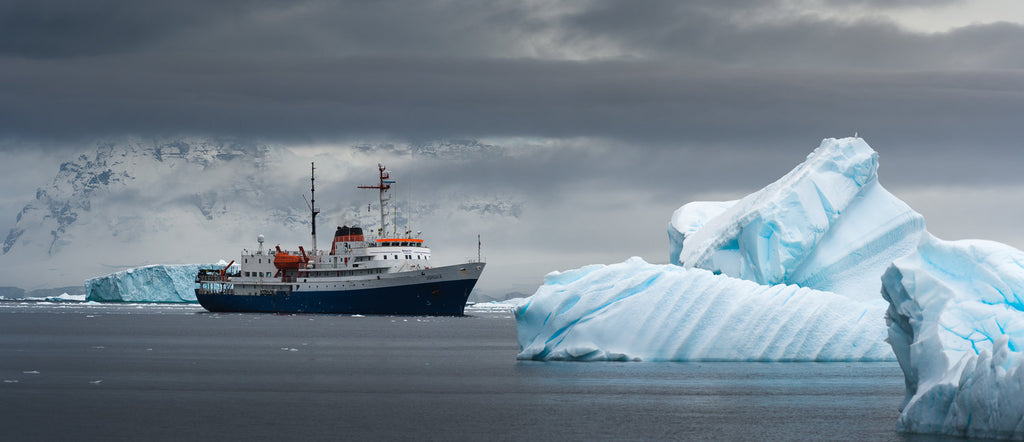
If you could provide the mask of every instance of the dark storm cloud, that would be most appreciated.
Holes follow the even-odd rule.
[[[787,67],[874,70],[924,70],[958,68],[1024,68],[1024,59],[1018,56],[1024,49],[1024,27],[1007,23],[968,26],[944,33],[926,34],[909,32],[886,20],[870,19],[849,22],[805,16],[782,20],[755,22],[739,18],[738,10],[755,15],[760,11],[770,11],[778,5],[772,2],[749,4],[737,9],[725,9],[718,5],[684,4],[643,2],[639,3],[603,2],[597,7],[564,18],[565,27],[574,40],[598,39],[624,48],[627,53],[676,59],[683,62],[743,67]]]
[[[936,34],[911,33],[883,20],[838,22],[806,16],[762,22],[744,18],[781,6],[779,2],[572,2],[545,8],[525,2],[303,2],[231,1],[209,7],[199,3],[91,2],[87,4],[52,2],[11,2],[0,8],[0,137],[32,139],[90,137],[128,133],[147,135],[203,134],[257,137],[282,142],[382,136],[414,141],[456,137],[519,136],[608,138],[639,146],[775,147],[791,145],[804,150],[809,139],[852,134],[855,130],[885,142],[945,146],[1008,136],[1024,106],[1020,71],[1024,66],[1024,27],[1012,24],[976,25]]]
[[[440,1],[318,1],[234,0],[211,2],[188,0],[169,2],[106,0],[83,2],[72,0],[14,0],[0,4],[0,54],[29,57],[55,58],[154,51],[166,51],[171,58],[177,53],[247,54],[272,52],[343,55],[385,53],[422,54],[484,54],[511,35],[536,31],[529,16],[530,6],[516,2]]]
[[[111,0],[80,1],[68,0],[11,0],[0,3],[0,54],[11,56],[38,57],[50,58],[55,57],[84,56],[126,52],[146,48],[157,40],[187,29],[197,29],[203,25],[228,20],[239,12],[249,10],[248,6],[272,7],[273,1],[227,1],[209,2],[190,0],[167,2],[154,2]]]
[[[319,63],[240,62],[196,59],[140,63],[95,59],[67,65],[51,61],[26,60],[8,61],[1,75],[0,132],[36,137],[123,133],[205,133],[227,135],[236,133],[281,140],[322,139],[383,134],[425,139],[456,136],[493,136],[601,137],[659,143],[762,146],[859,132],[901,141],[923,137],[937,143],[956,143],[1012,133],[1018,124],[1006,115],[1024,114],[1024,78],[1012,72],[905,73],[893,74],[765,69],[756,72],[693,69],[672,63],[607,61],[465,60],[392,58],[353,58]]]
[[[825,0],[825,4],[840,6],[864,6],[874,8],[894,8],[917,7],[935,7],[950,4],[961,4],[966,3],[966,0]]]

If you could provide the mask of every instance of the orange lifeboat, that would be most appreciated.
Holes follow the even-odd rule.
[[[277,252],[274,258],[274,265],[279,269],[284,270],[288,269],[295,270],[302,268],[304,264],[308,261],[308,258],[298,255],[289,254],[282,251],[278,245],[277,247]]]

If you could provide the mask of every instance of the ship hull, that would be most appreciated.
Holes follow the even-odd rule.
[[[356,314],[462,316],[468,298],[479,276],[480,269],[473,275],[465,275],[466,270],[462,269],[463,277],[436,279],[429,276],[451,272],[428,272],[409,277],[367,281],[368,287],[338,289],[280,290],[268,290],[259,295],[246,295],[205,292],[201,290],[196,291],[198,301],[206,309],[212,312],[265,312],[288,313],[333,313]],[[306,285],[327,285],[320,280]]]

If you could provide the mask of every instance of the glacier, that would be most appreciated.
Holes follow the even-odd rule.
[[[549,274],[534,295],[515,306],[520,359],[686,361],[696,360],[779,361],[897,360],[905,375],[906,395],[898,426],[907,432],[1024,439],[1024,252],[1001,243],[979,240],[943,241],[927,232],[924,218],[878,183],[878,154],[860,138],[826,139],[802,163],[774,183],[737,201],[694,201],[673,212],[668,229],[670,265],[652,265],[635,258],[619,264],[591,266]]]
[[[123,270],[106,275],[85,280],[86,292],[86,301],[107,302],[198,302],[194,290],[196,288],[195,279],[200,269],[223,269],[228,263],[222,262],[214,264],[151,265]]]

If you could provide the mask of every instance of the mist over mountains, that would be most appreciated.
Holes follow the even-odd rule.
[[[317,206],[324,212],[318,219],[322,246],[338,224],[378,227],[377,195],[355,189],[356,184],[371,184],[376,178],[376,160],[386,160],[390,170],[397,170],[398,185],[392,197],[399,209],[397,218],[388,219],[402,231],[410,224],[406,213],[413,213],[417,231],[430,223],[415,218],[451,220],[451,214],[461,213],[472,218],[515,218],[522,214],[522,204],[513,199],[463,193],[441,188],[439,194],[422,195],[423,201],[412,201],[412,188],[400,186],[414,182],[410,161],[416,161],[420,170],[425,160],[449,161],[467,151],[476,159],[500,154],[500,148],[473,142],[437,142],[414,146],[377,146],[366,144],[339,152],[304,155],[279,146],[221,138],[188,137],[163,139],[125,138],[101,141],[81,150],[74,158],[62,163],[52,178],[41,178],[35,197],[13,216],[13,225],[7,231],[2,245],[0,286],[20,287],[28,290],[81,284],[84,279],[135,266],[159,263],[192,263],[234,259],[243,248],[256,248],[255,236],[265,234],[268,248],[278,244],[292,249],[301,244],[309,246],[309,211],[304,200],[309,198],[310,163],[316,161]],[[435,247],[442,259],[452,259],[450,247],[439,242]],[[468,255],[469,233],[456,261]],[[444,239],[446,232],[442,229],[427,238]]]

